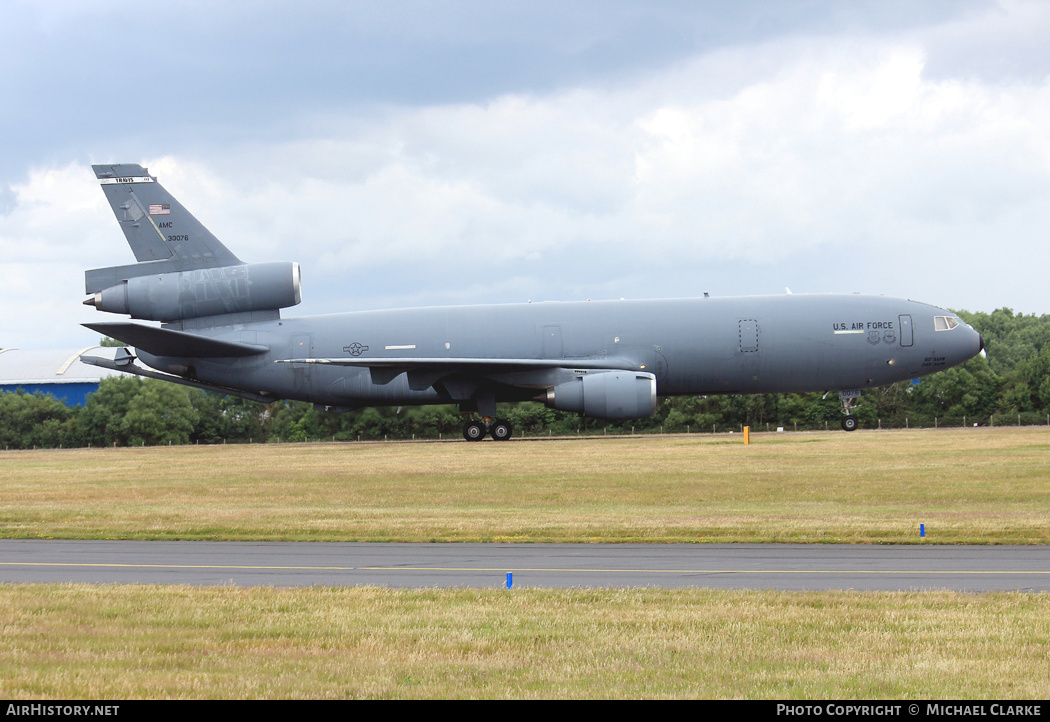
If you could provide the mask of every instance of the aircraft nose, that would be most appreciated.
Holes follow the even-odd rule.
[[[966,358],[968,359],[984,353],[985,343],[982,335],[971,327],[968,327],[969,332],[969,347]]]

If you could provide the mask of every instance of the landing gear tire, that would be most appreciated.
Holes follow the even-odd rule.
[[[509,422],[501,420],[497,420],[490,426],[490,433],[493,439],[497,441],[502,441],[509,440],[513,431],[512,427]]]
[[[463,427],[463,436],[468,441],[481,441],[486,435],[486,430],[484,424],[479,421],[470,421]]]
[[[842,418],[841,425],[843,430],[849,432],[856,430],[858,426],[858,422],[856,418],[852,416],[845,416]]]

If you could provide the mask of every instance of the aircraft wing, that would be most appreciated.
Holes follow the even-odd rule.
[[[279,363],[298,363],[325,364],[374,368],[396,368],[409,369],[424,366],[447,367],[475,367],[481,369],[510,368],[569,368],[592,369],[617,369],[626,370],[629,365],[622,359],[595,359],[591,358],[579,359],[552,358],[536,359],[506,358],[437,357],[429,358],[389,358],[316,358],[275,360]]]
[[[373,383],[386,384],[402,373],[408,373],[409,386],[414,390],[422,390],[430,387],[443,378],[460,373],[487,375],[552,369],[639,370],[639,367],[622,358],[546,358],[542,359],[526,358],[429,357],[415,358],[381,357],[374,358],[339,358],[279,359],[274,363],[314,364],[369,368]]]

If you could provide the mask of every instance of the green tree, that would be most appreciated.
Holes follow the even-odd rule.
[[[122,434],[129,445],[184,444],[189,442],[192,431],[199,418],[198,412],[191,403],[189,391],[186,387],[164,382],[144,382],[139,392],[129,402],[127,412],[120,425]]]
[[[244,442],[253,441],[257,443],[266,441],[268,433],[272,404],[265,404],[232,396],[224,396],[219,399],[218,410],[222,420],[221,426],[223,437],[231,441]]]
[[[0,393],[0,448],[24,449],[35,448],[53,448],[76,445],[75,411],[50,395],[39,392],[28,394],[22,388],[12,392]]]
[[[1041,354],[1020,361],[1012,372],[1007,373],[1004,378],[999,410],[1006,412],[1031,412],[1050,413],[1050,346],[1046,346]]]
[[[1001,376],[1010,372],[1023,360],[1037,356],[1050,346],[1050,315],[1037,316],[1033,315],[1015,314],[1010,308],[999,308],[990,314],[959,311],[960,317],[975,328],[984,337],[989,364],[993,372]]]
[[[981,418],[996,412],[1000,379],[992,372],[986,359],[978,356],[961,366],[957,366],[926,377],[916,386],[911,394],[915,410],[929,422],[935,417],[960,417]]]
[[[145,382],[142,378],[133,376],[102,378],[98,390],[89,396],[85,405],[77,419],[77,430],[81,445],[97,446],[126,445],[127,440],[123,432],[123,421],[131,401],[140,391]]]

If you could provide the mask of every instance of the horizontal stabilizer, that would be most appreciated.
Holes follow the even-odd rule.
[[[161,380],[203,390],[247,399],[267,403],[274,401],[276,397],[261,392],[257,393],[210,384],[169,374],[146,369],[133,363],[126,360],[119,362],[113,359],[96,356],[83,355],[79,357],[81,362],[87,364],[153,379]]]
[[[85,274],[85,293],[94,294],[132,278],[177,272],[178,268],[170,259],[128,265],[87,270]]]
[[[88,328],[118,340],[152,355],[185,358],[232,358],[252,356],[267,352],[269,347],[228,341],[189,333],[128,322],[103,322],[82,325]]]

